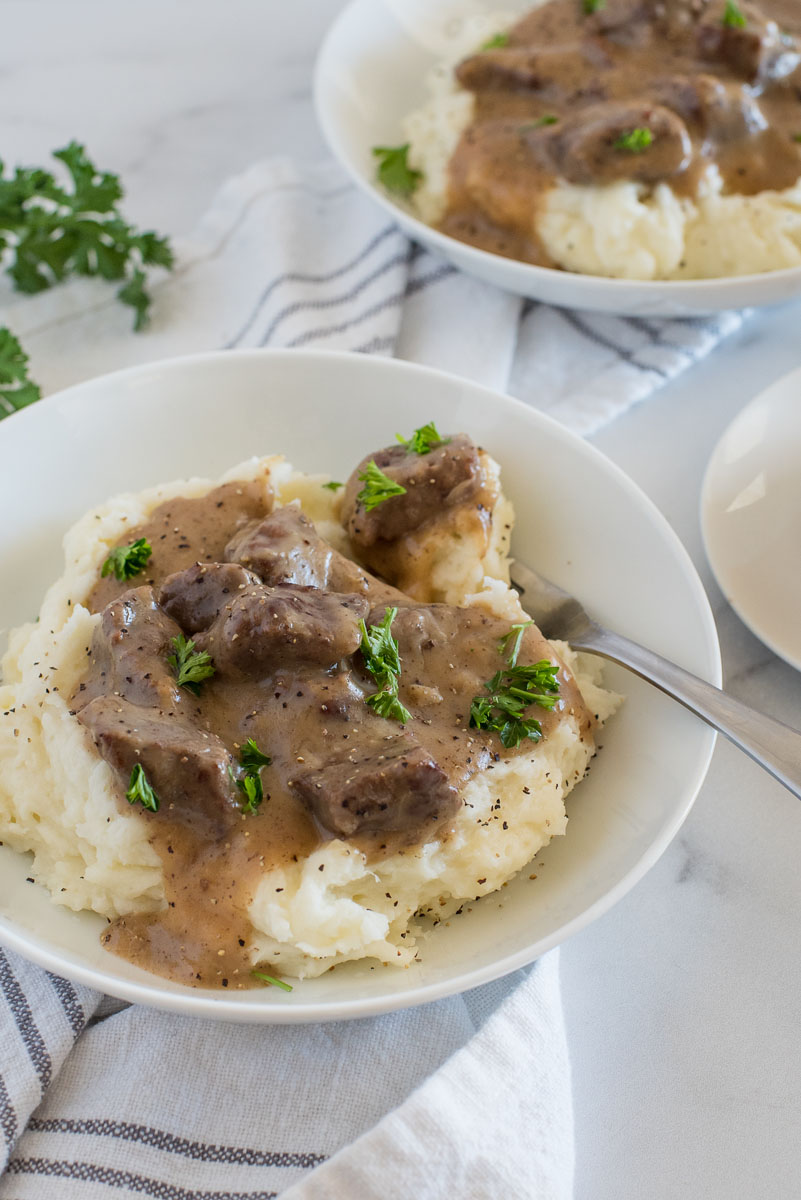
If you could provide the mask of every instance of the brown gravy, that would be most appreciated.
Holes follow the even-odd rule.
[[[355,577],[369,592],[349,595],[285,583],[270,587],[240,566],[228,565],[223,605],[208,632],[195,627],[211,619],[175,602],[177,584],[161,585],[178,570],[195,581],[180,594],[193,601],[199,574],[219,575],[227,544],[251,521],[256,527],[272,506],[261,484],[228,484],[200,498],[172,500],[156,509],[148,521],[128,534],[124,545],[144,536],[154,548],[144,572],[124,584],[111,577],[97,582],[89,599],[93,611],[104,611],[83,679],[71,704],[119,778],[122,808],[133,765],[140,761],[159,795],[160,811],[137,810],[163,865],[167,905],[161,912],[119,918],[102,937],[107,948],[141,967],[192,986],[239,988],[252,986],[248,908],[265,871],[301,859],[339,832],[325,823],[325,811],[309,802],[310,789],[342,784],[332,764],[350,765],[374,757],[420,770],[420,798],[405,797],[398,821],[358,828],[348,839],[374,859],[419,845],[436,831],[446,836],[464,784],[503,750],[496,735],[469,728],[470,701],[504,662],[498,643],[510,626],[478,609],[419,604],[360,570]],[[291,638],[270,663],[251,666],[236,644],[213,641],[229,634],[238,606],[274,605],[286,599],[319,606],[323,595],[336,611],[335,660],[303,658]],[[350,634],[356,613],[366,612],[368,625],[381,622],[388,598],[400,607],[391,630],[398,640],[402,667],[399,695],[412,717],[405,727],[377,715],[364,700],[377,689]],[[214,675],[201,683],[196,694],[178,685],[166,659],[179,632],[221,652]],[[254,813],[241,812],[242,797],[228,768],[237,773],[241,748],[249,737],[273,760],[261,773],[265,799]],[[532,708],[545,736],[569,712],[579,717],[583,737],[591,738],[591,719],[571,675],[560,665],[560,693],[554,712]],[[334,561],[334,578],[346,578],[347,564],[304,523],[298,534],[313,567],[324,548],[327,572]],[[524,633],[518,662],[556,661],[550,647],[533,626]],[[532,741],[504,754],[530,753]],[[186,751],[175,750],[175,737],[186,739]],[[279,529],[284,548],[290,522]],[[351,817],[343,808],[331,820]]]
[[[739,5],[745,26],[724,24],[725,0],[608,0],[594,12],[585,13],[583,0],[550,0],[514,25],[504,46],[481,51],[460,63],[456,77],[476,98],[474,119],[463,134],[450,162],[448,206],[439,228],[450,235],[498,254],[541,265],[554,266],[534,232],[537,202],[559,177],[578,184],[601,184],[620,179],[641,181],[646,187],[666,182],[678,194],[693,195],[708,164],[717,164],[726,192],[746,194],[791,187],[801,175],[801,7],[793,0],[767,0]],[[621,140],[645,128],[653,140],[639,151],[621,147]]]

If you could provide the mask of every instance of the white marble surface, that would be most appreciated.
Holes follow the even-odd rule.
[[[796,1198],[801,1160],[801,1016],[798,927],[801,814],[797,801],[729,745],[720,743],[693,814],[657,867],[611,912],[563,948],[564,995],[572,1050],[577,1121],[579,1200]],[[135,220],[175,235],[189,229],[226,176],[273,152],[315,159],[324,153],[310,103],[310,77],[316,47],[341,0],[305,0],[297,6],[270,0],[180,0],[110,5],[99,0],[3,0],[0,54],[0,152],[7,162],[44,163],[50,150],[74,137],[84,140],[102,166],[121,172],[128,191],[127,210]],[[726,685],[735,695],[801,728],[801,677],[762,647],[739,622],[714,585],[703,554],[698,523],[699,488],[705,461],[725,425],[756,391],[801,361],[801,303],[760,314],[707,361],[593,439],[650,494],[686,543],[713,600],[722,646]]]

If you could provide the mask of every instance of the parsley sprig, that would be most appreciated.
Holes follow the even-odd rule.
[[[6,327],[0,327],[0,420],[16,412],[40,399],[41,393],[39,386],[28,377],[28,365],[29,359],[15,335]],[[0,233],[0,248],[2,245],[2,237]]]
[[[360,621],[361,639],[360,648],[366,668],[381,689],[375,694],[365,697],[365,701],[380,717],[397,720],[404,724],[411,720],[411,715],[399,700],[398,690],[401,667],[398,642],[391,633],[391,626],[397,614],[397,607],[387,607],[382,623],[368,627],[363,620]]]
[[[229,767],[230,775],[237,788],[242,792],[244,798],[240,805],[242,813],[249,814],[255,813],[261,804],[264,797],[263,786],[260,774],[262,767],[268,766],[272,763],[271,757],[263,753],[252,738],[248,738],[240,753],[240,763],[246,774],[239,779]]]
[[[626,151],[630,153],[641,153],[648,149],[655,139],[651,130],[646,127],[637,127],[619,136],[613,143],[613,148]]]
[[[503,636],[499,641],[498,648],[501,653],[505,653],[511,645],[507,661],[511,668],[516,667],[523,636],[526,629],[534,624],[533,620],[529,620],[524,622],[513,624],[508,633]]]
[[[370,511],[393,496],[405,494],[406,488],[394,481],[380,470],[373,459],[357,477],[359,481],[365,484],[364,488],[358,493],[356,500],[363,505],[366,511]]]
[[[722,19],[722,26],[741,29],[746,27],[747,23],[746,16],[735,2],[735,0],[727,0],[724,13]]]
[[[525,711],[534,704],[549,711],[554,708],[559,687],[556,677],[558,666],[545,659],[528,666],[513,665],[498,671],[485,685],[488,695],[474,697],[470,711],[470,726],[497,733],[504,747],[508,749],[518,747],[525,737],[538,742],[542,735],[540,721],[525,717]]]
[[[583,11],[586,16],[602,10],[605,8],[605,0],[582,0]]]
[[[187,640],[182,633],[170,640],[176,652],[168,657],[167,662],[174,670],[178,685],[184,687],[196,695],[199,694],[199,684],[216,672],[208,651],[195,652],[195,640]]]
[[[482,44],[481,51],[487,51],[506,47],[509,44],[510,36],[508,32],[498,32]]]
[[[373,147],[373,156],[378,160],[377,171],[378,180],[387,190],[403,196],[411,196],[424,179],[424,173],[409,166],[408,157],[410,145],[407,143],[397,147]]]
[[[333,492],[337,491],[344,486],[343,482],[332,480],[322,484],[322,487]]]
[[[173,256],[168,240],[151,231],[140,232],[122,217],[118,205],[124,194],[118,175],[99,171],[78,142],[73,141],[52,155],[68,172],[69,182],[63,186],[51,172],[40,168],[18,167],[6,177],[4,164],[0,160],[0,261],[11,260],[6,268],[17,290],[31,294],[45,290],[71,276],[96,276],[121,283],[117,298],[135,310],[134,328],[140,330],[147,322],[150,298],[146,290],[146,267],[157,266],[172,268]]]
[[[128,788],[125,795],[130,804],[140,803],[147,811],[157,812],[159,808],[159,798],[148,781],[144,769],[140,763],[136,763],[132,770]]]
[[[145,538],[138,538],[127,546],[118,547],[112,550],[104,562],[101,569],[101,578],[104,578],[113,572],[117,581],[125,581],[140,573],[145,567],[152,554],[152,547]]]
[[[270,975],[254,969],[251,973],[253,977],[258,979],[268,984],[279,988],[290,993],[293,989],[291,985]]]
[[[410,439],[405,439],[401,434],[396,434],[396,440],[409,451],[421,455],[426,455],[437,446],[450,443],[451,439],[441,437],[436,428],[435,423],[431,421],[414,431]]]

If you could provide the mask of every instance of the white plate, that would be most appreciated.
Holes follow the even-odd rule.
[[[716,682],[720,676],[719,652],[708,602],[687,554],[661,515],[632,482],[587,443],[520,403],[454,377],[400,362],[352,355],[289,351],[208,354],[125,370],[66,390],[0,423],[0,576],[3,580],[0,628],[32,618],[47,585],[61,570],[60,538],[82,512],[115,493],[194,474],[213,476],[249,455],[284,451],[296,467],[344,478],[365,453],[434,418],[440,430],[466,430],[498,459],[517,514],[516,552],[584,599],[598,618]],[[609,669],[610,684],[628,695],[627,703],[610,724],[589,778],[569,800],[570,831],[540,855],[533,882],[525,870],[518,881],[427,937],[420,962],[405,971],[350,964],[285,994],[272,989],[234,994],[189,989],[146,974],[100,949],[101,918],[58,909],[38,886],[27,883],[28,859],[0,848],[0,940],[59,974],[124,998],[186,1013],[243,1021],[292,1022],[362,1016],[427,1001],[489,981],[529,962],[609,909],[657,859],[681,825],[704,778],[715,738],[707,726],[622,669]]]
[[[701,502],[702,531],[708,558],[725,597],[755,635],[791,665],[801,670],[801,370],[796,370],[779,380],[744,408],[726,430],[710,458],[703,484]]]
[[[370,149],[376,145],[394,145],[402,141],[401,120],[426,99],[425,79],[433,63],[443,56],[448,27],[456,14],[493,11],[516,14],[532,8],[531,0],[352,0],[331,27],[319,54],[315,75],[315,102],[318,119],[332,151],[360,187],[382,206],[412,238],[432,248],[463,270],[507,290],[557,305],[628,315],[689,316],[727,309],[776,303],[801,293],[801,267],[734,278],[692,281],[638,282],[582,275],[521,263],[472,247],[428,227],[375,183],[375,162]]]

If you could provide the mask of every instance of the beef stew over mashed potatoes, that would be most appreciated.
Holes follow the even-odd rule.
[[[771,270],[801,262],[801,7],[794,0],[543,0],[517,23],[501,13],[467,19],[450,58],[431,77],[432,100],[405,120],[409,172],[393,182],[410,193],[423,219],[464,242],[526,262],[587,273],[643,279],[710,277]]]
[[[508,581],[507,553],[513,518],[495,462],[463,433],[442,438],[431,423],[400,444],[366,457],[345,486],[295,472],[281,457],[263,458],[235,468],[217,484],[195,480],[119,497],[83,518],[66,536],[66,572],[46,595],[38,622],[12,632],[0,687],[0,841],[35,855],[31,874],[62,904],[107,916],[103,944],[132,963],[185,984],[236,989],[281,975],[314,976],[341,962],[365,957],[405,965],[414,959],[420,920],[451,915],[463,901],[499,888],[565,827],[564,796],[583,775],[594,752],[594,728],[614,710],[618,699],[600,687],[598,663],[545,640],[524,614]]]

